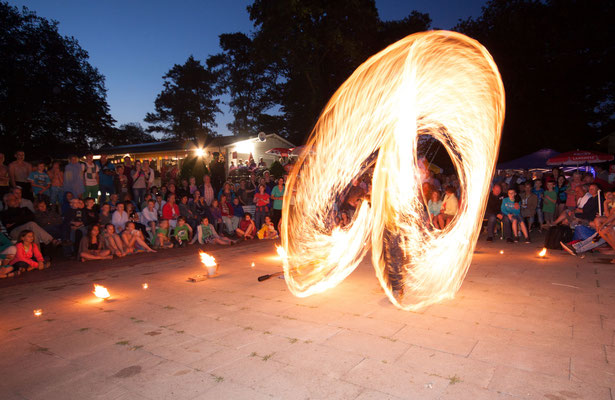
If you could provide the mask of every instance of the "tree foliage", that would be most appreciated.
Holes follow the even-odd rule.
[[[197,60],[190,55],[183,65],[174,65],[164,77],[164,88],[155,101],[155,112],[146,114],[145,122],[152,124],[147,128],[147,132],[161,132],[168,138],[191,139],[202,138],[215,136],[213,129],[216,125],[215,116],[220,110],[218,105],[220,100],[215,97],[220,93],[217,83],[217,74],[210,69],[206,68]]]
[[[103,76],[88,61],[88,53],[82,49],[76,39],[58,34],[58,23],[38,16],[25,7],[21,10],[0,1],[0,141],[3,152],[12,154],[15,149],[24,148],[30,155],[39,156],[46,154],[63,154],[67,152],[80,152],[96,145],[112,134],[111,126],[114,121],[109,113]]]
[[[140,143],[147,143],[159,141],[159,140],[150,134],[138,123],[130,123],[121,125],[119,128],[113,128],[113,134],[108,143],[108,144],[113,146],[128,145]]]
[[[561,151],[590,146],[592,142],[613,131],[615,81],[612,73],[615,62],[615,5],[612,1],[590,0],[550,0],[546,1],[530,0],[492,0],[486,4],[479,18],[462,21],[456,29],[480,41],[492,54],[502,76],[506,92],[507,109],[501,148],[501,159],[514,158],[542,148],[551,148]]]

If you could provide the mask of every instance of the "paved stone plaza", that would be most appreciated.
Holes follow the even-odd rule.
[[[163,258],[156,262],[87,273],[89,264],[83,264],[84,273],[43,282],[22,284],[0,289],[3,310],[0,319],[1,361],[0,397],[4,399],[360,399],[613,399],[615,386],[615,267],[596,254],[581,260],[554,250],[546,259],[537,259],[538,245],[487,243],[480,242],[467,278],[456,298],[416,313],[397,311],[383,295],[368,259],[336,289],[304,299],[292,297],[281,278],[258,283],[256,277],[281,269],[272,243],[256,243],[211,251],[221,266],[218,278],[191,284],[185,278],[202,272],[195,247],[194,254]],[[113,300],[102,302],[91,295],[93,281],[107,286]],[[44,314],[35,318],[32,310],[41,308]]]

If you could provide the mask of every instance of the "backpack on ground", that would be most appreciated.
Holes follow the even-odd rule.
[[[549,249],[554,249],[561,250],[562,248],[559,242],[567,243],[571,241],[573,236],[573,231],[567,226],[560,225],[556,225],[549,228],[549,229],[545,237],[545,242],[543,246]]]

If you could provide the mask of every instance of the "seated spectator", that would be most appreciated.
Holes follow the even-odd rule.
[[[210,217],[209,208],[205,201],[204,197],[201,196],[198,190],[193,193],[193,199],[190,203],[190,208],[193,214],[200,219],[204,216]]]
[[[68,241],[73,244],[73,248],[70,254],[75,254],[78,250],[78,248],[81,238],[87,234],[87,227],[84,222],[84,202],[78,198],[73,198],[71,201],[71,207],[68,213],[64,216],[63,227],[63,239]]]
[[[234,232],[238,227],[240,222],[244,217],[245,213],[240,201],[239,197],[235,197],[232,202],[233,214],[231,218],[232,227]]]
[[[123,232],[121,233],[121,237],[124,245],[124,249],[126,253],[134,253],[139,251],[156,252],[146,243],[143,235],[141,231],[137,229],[134,222],[128,221],[125,226]]]
[[[35,212],[34,206],[31,200],[22,197],[23,192],[21,187],[18,187],[18,186],[11,189],[11,192],[16,198],[20,207],[25,207],[29,209],[30,211]]]
[[[31,172],[28,177],[32,190],[35,199],[39,199],[48,200],[50,197],[50,193],[51,181],[48,175],[45,171],[45,162],[38,162],[36,166],[36,170]]]
[[[196,184],[196,178],[192,176],[190,177],[189,178],[189,183],[188,188],[190,197],[191,197],[195,194],[193,193],[198,190],[198,188]]]
[[[99,217],[99,223],[101,227],[106,227],[107,224],[111,223],[112,218],[111,209],[110,205],[107,203],[101,205],[101,211]]]
[[[120,233],[123,231],[126,224],[129,220],[129,214],[125,211],[124,207],[125,207],[124,203],[118,203],[116,207],[116,211],[112,215],[112,224],[114,225],[116,232]]]
[[[144,238],[148,238],[149,236],[146,225],[141,223],[141,218],[138,212],[134,211],[129,215],[129,221],[132,222],[137,230],[141,231],[142,235]]]
[[[170,238],[170,225],[167,219],[161,219],[155,233],[154,246],[157,249],[172,248],[173,244]]]
[[[103,249],[103,240],[99,237],[100,229],[99,225],[95,224],[89,227],[87,235],[82,238],[80,243],[78,255],[79,255],[81,262],[91,260],[112,259],[113,256],[110,249]]]
[[[20,232],[17,240],[16,249],[16,253],[13,259],[8,263],[16,269],[30,271],[34,269],[38,269],[41,270],[50,266],[50,263],[45,261],[37,244],[34,243],[35,239],[34,233],[29,230],[24,230]]]
[[[20,207],[18,201],[14,195],[10,193],[5,196],[6,209],[0,212],[0,220],[6,228],[11,238],[17,239],[22,231],[27,230],[34,232],[35,243],[40,245],[40,243],[49,244],[53,243],[54,238],[35,222],[34,221],[35,217],[34,213],[25,207]]]
[[[84,217],[83,222],[86,227],[89,227],[93,225],[98,224],[99,220],[99,213],[97,208],[95,202],[94,198],[89,197],[84,200],[85,208],[83,209]]]
[[[555,225],[560,224],[569,225],[574,228],[575,224],[589,225],[589,222],[594,220],[598,211],[598,200],[597,195],[599,190],[597,185],[593,184],[588,188],[582,185],[575,187],[575,197],[578,199],[576,208],[569,210],[565,210],[554,222]]]
[[[341,210],[347,211],[349,217],[351,217],[357,209],[363,199],[365,195],[365,191],[360,187],[358,179],[352,179],[352,184],[346,195],[342,205]],[[279,194],[273,196],[281,197]],[[283,195],[283,190],[278,190],[281,191]],[[282,183],[283,186],[283,180]]]
[[[180,215],[184,217],[188,225],[193,229],[196,227],[200,218],[193,211],[189,204],[187,195],[183,195],[178,206]]]
[[[152,200],[148,200],[147,207],[142,210],[141,215],[141,223],[146,226],[148,231],[150,234],[150,239],[154,235],[157,223],[158,223],[158,214],[155,208],[155,202]]]
[[[128,254],[128,251],[124,248],[124,244],[120,235],[115,232],[115,227],[111,222],[105,225],[104,231],[102,235],[102,239],[104,243],[104,247],[110,250],[111,253],[117,257],[123,257]]]
[[[244,216],[235,232],[239,238],[243,238],[244,240],[253,239],[255,235],[256,231],[254,223],[251,218],[251,216],[249,213],[245,213]]]
[[[48,208],[46,201],[38,201],[36,205],[36,212],[34,213],[35,217],[34,221],[55,239],[60,239],[62,236],[62,217],[56,212],[52,209]]]
[[[440,222],[438,218],[442,207],[442,202],[440,199],[440,193],[436,190],[431,191],[431,197],[428,202],[427,206],[429,213],[430,221],[438,230],[444,228],[440,226]]]
[[[345,228],[349,226],[350,224],[350,219],[347,211],[342,211],[340,214],[340,222],[339,226],[342,228]]]
[[[494,185],[488,199],[485,216],[488,220],[487,227],[487,241],[489,242],[493,241],[493,237],[495,233],[496,223],[500,219],[503,223],[504,236],[508,241],[512,241],[511,232],[511,221],[507,218],[505,218],[501,211],[501,206],[503,198],[501,186],[500,184],[494,184]]]
[[[0,232],[0,279],[4,278],[13,277],[17,275],[14,271],[16,269],[12,266],[8,265],[14,257],[16,253],[16,248],[13,243],[13,242],[4,232]]]
[[[144,200],[141,205],[140,203],[139,206],[139,210],[143,211],[143,210],[147,208],[147,202],[153,199],[153,197],[151,193],[146,193],[144,196]]]
[[[533,194],[535,194],[537,198],[537,202],[536,215],[538,218],[539,226],[541,229],[544,224],[544,216],[542,211],[544,202],[544,195],[545,191],[542,187],[543,183],[541,179],[535,179],[533,182],[533,186],[531,190]],[[531,228],[531,226],[527,228]]]
[[[502,213],[511,223],[514,236],[514,241],[518,241],[518,232],[519,226],[525,238],[525,243],[530,243],[529,235],[525,224],[521,216],[520,205],[516,198],[516,191],[513,189],[508,189],[508,197],[503,199],[501,209]],[[507,240],[508,242],[512,242],[513,240]]]
[[[158,219],[162,218],[162,210],[166,202],[163,198],[164,197],[162,193],[158,193],[157,195],[156,193],[156,198],[154,207],[158,215]]]
[[[177,247],[183,247],[188,244],[189,244],[192,237],[193,229],[187,224],[187,220],[184,216],[180,216],[177,221],[177,224],[173,231],[171,239]]]
[[[167,203],[163,206],[162,218],[167,220],[171,228],[176,227],[178,218],[181,214],[178,206],[175,202],[176,197],[174,193],[170,193],[167,199]]]
[[[457,213],[458,209],[458,200],[455,194],[455,189],[452,185],[446,186],[444,199],[442,201],[442,205],[440,213],[438,216],[440,226],[444,229],[453,219]]]
[[[214,198],[214,190],[212,185],[211,184],[211,177],[208,175],[204,175],[203,178],[203,183],[200,187],[199,190],[205,202],[209,207]]]
[[[65,217],[68,212],[70,212],[71,208],[71,202],[74,197],[74,195],[70,192],[65,192],[62,197],[61,208],[61,213],[62,217]]]
[[[234,243],[231,239],[224,237],[219,236],[216,231],[214,227],[209,222],[208,217],[203,217],[200,224],[197,227],[197,231],[190,243],[193,244],[198,241],[199,244],[206,244],[213,243],[223,245],[231,245]]]
[[[229,182],[225,182],[223,186],[220,190],[217,197],[220,202],[221,203],[222,203],[222,199],[221,201],[223,195],[225,196],[227,201],[230,203],[235,197],[236,196],[232,188],[232,186]]]
[[[214,199],[211,204],[210,209],[210,213],[212,218],[211,222],[217,232],[220,232],[222,228],[223,224],[222,216],[221,211],[218,200]]]
[[[270,216],[266,216],[265,219],[264,223],[261,228],[257,233],[257,237],[260,239],[276,239],[280,238],[271,219]]]
[[[119,201],[119,197],[117,193],[111,193],[109,197],[109,201],[106,203],[109,205],[111,214],[115,212],[117,208],[117,204],[121,201]]]

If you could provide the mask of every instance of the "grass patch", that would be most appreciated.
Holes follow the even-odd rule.
[[[77,331],[81,332],[85,332],[89,330],[91,328],[86,327],[85,328],[81,328]]]
[[[104,312],[110,313],[108,312],[113,312],[116,310],[111,310],[113,309],[109,310],[104,310]]]
[[[55,321],[55,319],[45,319],[46,322],[51,322]]]
[[[216,374],[210,374],[214,380],[215,382],[220,383],[224,381],[224,377],[215,375]]]
[[[131,351],[135,351],[140,349],[143,348],[143,345],[134,345],[136,346],[132,346],[130,349]]]
[[[250,357],[256,357],[259,355],[255,352],[252,352],[250,355]]]
[[[275,353],[271,353],[271,354],[266,355],[262,357],[263,362],[264,361],[268,361]]]
[[[298,340],[297,338],[288,338],[289,342],[292,344],[296,343]]]
[[[114,344],[119,345],[125,346],[130,344],[131,343],[127,340],[123,340],[125,341],[119,341]]]
[[[283,314],[282,318],[290,320],[296,320],[296,318],[284,315]]]
[[[178,331],[174,331],[179,334],[183,334],[186,332],[183,330],[176,330]]]
[[[451,377],[450,376],[448,377],[449,383],[449,385],[454,385],[454,384],[462,382],[462,381],[459,376],[455,375]]]
[[[137,323],[142,323],[145,321],[141,320],[135,320],[132,322]]]
[[[266,331],[262,333],[266,335],[270,335],[273,334],[269,331]]]
[[[313,342],[312,340],[305,340],[304,342],[305,344],[309,344]]]
[[[21,327],[15,327],[17,328],[13,328],[8,331],[17,331],[23,328]]]
[[[253,328],[249,326],[245,327],[244,328],[245,331],[249,330],[253,330]]]
[[[388,340],[392,342],[397,342],[397,339],[392,338],[385,336],[379,336],[382,338]]]
[[[171,310],[175,309],[175,307],[167,305],[167,306],[162,307],[167,310]]]

